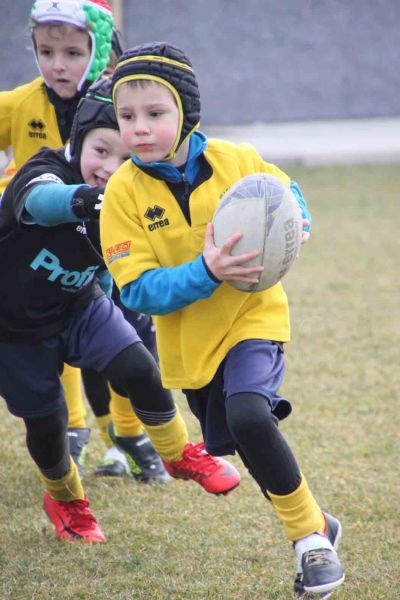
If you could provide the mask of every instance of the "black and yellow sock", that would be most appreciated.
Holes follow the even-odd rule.
[[[159,425],[143,425],[155,449],[161,457],[167,462],[171,462],[182,458],[183,450],[188,441],[188,433],[186,425],[177,408],[177,411],[173,418],[167,422]]]
[[[273,494],[268,489],[268,494],[275,509],[284,526],[285,532],[289,540],[295,541],[314,533],[324,531],[325,523],[324,517],[319,506],[308,487],[307,482],[302,474],[301,482],[296,490],[289,494],[284,496]]]
[[[119,395],[111,388],[111,392],[110,411],[114,427],[115,435],[122,437],[133,437],[140,436],[145,431],[142,423],[133,410],[131,402],[129,398]]]
[[[62,477],[58,479],[50,479],[44,475],[42,471],[39,468],[39,476],[45,488],[50,494],[53,499],[66,502],[85,498],[85,496],[79,473],[77,467],[71,458],[70,460],[70,470]]]

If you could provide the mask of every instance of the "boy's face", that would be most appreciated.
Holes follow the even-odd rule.
[[[84,140],[82,147],[80,162],[81,172],[85,183],[92,186],[105,186],[108,180],[111,176],[130,156],[129,150],[123,141],[118,131],[107,128],[98,128],[89,131]]]
[[[57,95],[64,99],[69,99],[75,96],[78,84],[84,73],[90,58],[90,37],[86,31],[82,31],[65,24],[59,26],[52,24],[45,24],[34,27],[34,40],[38,62],[44,78]]]
[[[133,86],[128,83],[120,85],[116,92],[116,113],[122,139],[132,152],[143,162],[162,161],[169,153],[175,142],[178,133],[179,121],[179,112],[174,97],[167,87],[155,82],[147,82]]]

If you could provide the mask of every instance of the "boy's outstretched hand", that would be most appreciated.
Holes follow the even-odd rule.
[[[77,217],[84,219],[99,219],[105,187],[101,186],[85,187],[83,186],[78,188],[73,197],[71,203],[72,210]]]
[[[203,256],[207,266],[215,278],[221,281],[239,281],[252,284],[258,283],[258,274],[264,270],[262,266],[243,267],[242,264],[256,257],[259,253],[257,250],[236,256],[230,254],[234,246],[241,238],[242,234],[238,232],[229,237],[223,245],[219,248],[215,246],[214,239],[214,231],[213,224],[209,223],[206,230]]]

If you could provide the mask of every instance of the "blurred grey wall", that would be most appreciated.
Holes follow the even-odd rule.
[[[399,25],[400,21],[400,0],[154,0],[147,2],[123,0],[125,47],[148,41],[165,40],[181,47],[193,62],[200,85],[202,100],[202,124],[222,124],[390,116],[400,115]],[[0,7],[0,90],[9,89],[34,77],[37,73],[26,28],[31,0],[0,0]]]

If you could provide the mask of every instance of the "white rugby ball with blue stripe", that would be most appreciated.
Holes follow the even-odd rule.
[[[291,189],[275,176],[265,173],[257,173],[242,178],[224,193],[213,217],[215,245],[219,248],[234,233],[241,231],[242,237],[233,248],[232,254],[237,255],[255,250],[259,250],[259,255],[242,266],[262,265],[264,269],[257,284],[248,284],[236,281],[227,282],[236,289],[248,292],[257,292],[270,288],[281,280],[289,271],[299,253],[303,222],[301,210]]]

